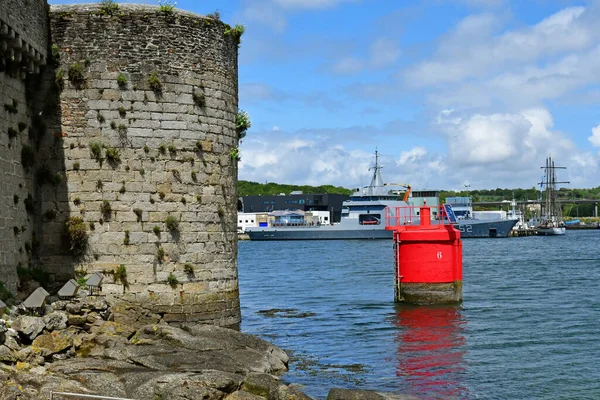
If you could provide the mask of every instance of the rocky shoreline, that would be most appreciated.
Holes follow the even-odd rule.
[[[312,399],[296,386],[283,384],[278,378],[287,371],[289,357],[283,350],[259,338],[230,329],[208,325],[191,325],[171,326],[155,315],[129,304],[114,303],[102,296],[84,296],[69,300],[50,300],[39,316],[33,315],[21,305],[11,307],[0,320],[0,400],[49,399],[51,392],[67,392],[137,399],[164,400],[168,399],[297,400]],[[329,392],[328,399],[407,399],[413,397],[358,390],[334,389]]]

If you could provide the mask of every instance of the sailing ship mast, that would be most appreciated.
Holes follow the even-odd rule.
[[[541,169],[544,169],[544,181],[539,184],[546,185],[545,194],[544,209],[541,214],[545,217],[546,221],[559,223],[562,222],[562,213],[558,199],[556,188],[556,184],[567,184],[571,182],[567,181],[557,181],[556,176],[556,169],[566,169],[566,167],[555,166],[551,156],[546,157],[546,165]]]

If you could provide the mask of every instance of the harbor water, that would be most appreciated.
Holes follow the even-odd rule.
[[[414,395],[424,398],[495,399],[600,399],[600,230],[568,231],[565,236],[492,239],[469,239],[463,241],[463,303],[459,306],[414,307],[393,303],[394,266],[391,240],[359,241],[304,241],[240,242],[238,255],[240,294],[242,309],[242,331],[255,334],[283,348],[290,356],[290,371],[281,378],[286,383],[298,384],[307,394],[323,400],[331,387],[368,389]]]

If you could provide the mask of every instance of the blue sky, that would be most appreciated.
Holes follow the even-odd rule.
[[[596,27],[600,14],[600,2],[545,0],[516,1],[502,0],[240,0],[236,1],[180,0],[176,7],[204,15],[219,10],[222,21],[246,26],[239,57],[239,107],[249,112],[253,125],[240,147],[239,178],[252,181],[356,187],[368,183],[368,167],[373,164],[375,148],[381,152],[385,182],[409,183],[417,188],[461,189],[466,181],[472,189],[533,187],[541,178],[545,157],[551,153],[557,164],[568,168],[559,175],[560,180],[571,180],[569,187],[595,187],[600,185],[600,31]],[[51,4],[77,3],[81,1],[50,0]]]

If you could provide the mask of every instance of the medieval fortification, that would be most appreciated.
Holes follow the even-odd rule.
[[[70,278],[101,272],[104,277],[103,292],[120,300],[141,305],[169,322],[201,321],[221,325],[236,325],[240,320],[237,263],[236,212],[237,148],[239,137],[235,122],[238,109],[237,60],[239,33],[214,17],[205,17],[178,10],[163,13],[156,7],[136,5],[109,7],[100,5],[48,6],[45,0],[1,0],[0,18],[0,280],[14,293],[23,279],[35,277],[54,289]]]

